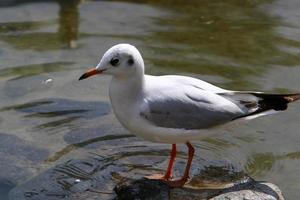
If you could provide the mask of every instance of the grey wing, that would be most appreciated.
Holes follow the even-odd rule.
[[[145,99],[145,104],[140,114],[140,115],[153,124],[160,127],[177,128],[189,130],[196,129],[203,129],[226,123],[238,117],[246,114],[241,108],[231,101],[215,93],[203,90],[193,87],[182,87],[184,88],[164,91],[158,91]]]

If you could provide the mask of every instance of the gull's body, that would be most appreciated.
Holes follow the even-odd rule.
[[[144,74],[144,63],[142,57],[139,52],[134,46],[127,44],[119,44],[109,49],[103,56],[100,62],[96,68],[89,71],[79,78],[80,80],[99,73],[106,73],[112,75],[112,79],[109,88],[109,94],[111,103],[115,114],[117,118],[123,126],[136,135],[150,141],[162,143],[168,143],[173,144],[172,148],[171,157],[167,172],[163,179],[172,186],[182,186],[187,180],[194,152],[193,148],[189,141],[202,138],[214,134],[219,133],[219,129],[227,125],[238,121],[252,119],[264,115],[284,110],[287,108],[287,104],[300,98],[299,94],[280,95],[276,94],[266,94],[259,92],[254,92],[232,91],[223,89],[201,80],[189,77],[172,75],[166,76],[152,76]],[[176,153],[176,143],[186,143],[189,148],[189,157],[187,166],[183,178],[177,181],[170,180],[173,163]]]
[[[227,91],[197,79],[181,76],[156,76],[144,75],[140,88],[135,88],[130,84],[124,84],[122,80],[112,79],[109,89],[109,94],[111,102],[115,115],[122,124],[126,128],[136,135],[153,142],[166,143],[185,143],[188,141],[202,138],[213,133],[217,133],[216,127],[222,126],[224,122],[228,122],[244,113],[239,107],[230,101],[218,95],[217,92],[227,92]],[[208,98],[212,98],[210,103],[214,103],[222,110],[219,112],[211,111],[205,108],[205,105],[199,105]],[[223,111],[229,111],[218,118],[218,116]]]

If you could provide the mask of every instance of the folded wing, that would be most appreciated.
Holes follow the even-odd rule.
[[[244,110],[233,102],[218,94],[191,86],[183,86],[174,88],[171,87],[165,90],[158,90],[155,92],[151,92],[151,96],[147,95],[147,98],[144,99],[144,104],[141,110],[140,115],[149,122],[155,124],[156,126],[170,128],[177,128],[189,130],[196,129],[204,129],[223,124],[248,113],[246,108]]]
[[[252,119],[261,116],[273,113],[287,109],[288,103],[295,101],[300,99],[300,94],[288,94],[284,95],[278,94],[268,94],[256,92],[225,91],[208,91],[193,85],[183,85],[183,84],[176,87],[168,87],[164,89],[157,90],[149,95],[144,99],[144,103],[139,114],[146,120],[160,127],[185,129],[189,130],[196,129],[204,129],[209,128],[242,118],[247,119]]]

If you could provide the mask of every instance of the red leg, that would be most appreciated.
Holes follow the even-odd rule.
[[[181,187],[187,182],[189,178],[189,174],[193,158],[195,150],[194,149],[192,145],[188,142],[186,144],[188,147],[188,159],[187,163],[183,177],[178,180],[165,180],[163,181],[171,187]]]
[[[169,180],[171,178],[172,174],[172,170],[173,166],[177,151],[176,148],[176,144],[172,144],[172,149],[170,154],[170,158],[168,166],[166,173],[164,177],[164,179]]]
[[[189,178],[189,174],[193,158],[195,150],[194,149],[192,145],[188,142],[186,144],[188,148],[188,159],[187,164],[185,169],[184,174],[181,179],[175,180],[169,180],[169,179],[171,175],[173,165],[175,157],[176,157],[176,146],[174,143],[172,146],[171,156],[167,171],[165,176],[161,177],[161,176],[154,175],[152,176],[148,176],[149,179],[160,179],[171,187],[181,187],[187,182]]]
[[[189,174],[193,158],[195,150],[193,146],[192,147],[191,143],[187,142],[186,144],[188,147],[188,160],[185,171],[183,178],[189,179],[187,178],[189,178]]]
[[[174,161],[177,153],[176,146],[176,144],[172,144],[172,149],[170,153],[170,158],[166,173],[164,174],[166,175],[159,174],[155,174],[147,176],[145,177],[149,179],[160,180],[167,181],[171,178]]]

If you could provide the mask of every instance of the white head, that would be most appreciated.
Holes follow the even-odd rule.
[[[102,73],[106,74],[110,74],[117,78],[128,78],[136,76],[143,76],[144,72],[144,63],[141,55],[137,49],[133,46],[129,44],[119,44],[114,46],[107,50],[101,59],[97,67],[90,70],[83,74],[79,79],[80,80],[90,77],[90,76]]]

